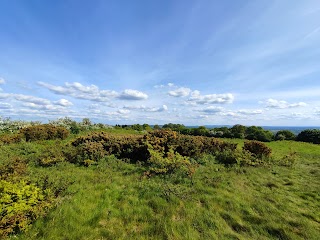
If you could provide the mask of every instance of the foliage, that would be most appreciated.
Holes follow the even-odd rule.
[[[307,129],[309,130],[305,130],[298,134],[297,139],[297,141],[306,142],[308,142],[316,144],[320,144],[320,130],[318,129]]]
[[[24,128],[41,124],[41,123],[37,121],[36,122],[30,121],[32,122],[17,120],[12,120],[9,118],[4,118],[0,116],[0,134],[3,133],[12,133]]]
[[[273,134],[271,131],[265,130],[261,127],[251,126],[246,129],[246,136],[245,138],[249,140],[255,140],[265,142],[269,142],[273,140]]]
[[[147,146],[142,140],[142,136],[131,135],[121,136],[116,136],[108,134],[109,133],[100,132],[98,133],[92,133],[85,136],[79,137],[72,142],[72,146],[76,147],[78,156],[77,155],[78,159],[75,161],[82,161],[88,159],[92,160],[97,161],[102,158],[106,155],[114,155],[122,159],[129,159],[133,162],[140,161],[146,161],[148,157]],[[71,162],[76,160],[71,154]]]
[[[245,132],[246,134],[246,127],[242,125],[238,124],[234,125],[234,126],[230,128],[230,132],[233,138],[237,138],[244,139],[246,135]]]
[[[0,143],[2,142],[3,144],[7,144],[18,143],[22,141],[22,135],[18,133],[11,133],[13,134],[9,134],[1,135],[0,138]]]
[[[179,132],[183,131],[186,127],[182,124],[178,124],[168,123],[169,124],[164,124],[162,127],[162,129],[169,130],[171,130]]]
[[[295,140],[296,137],[294,133],[288,130],[281,130],[277,132],[275,136],[275,140]]]
[[[61,139],[65,139],[69,136],[69,131],[63,127],[58,127],[48,124],[42,124],[44,125],[39,125],[23,128],[25,129],[20,130],[20,132],[25,138],[27,142],[32,141],[42,140]]]
[[[26,161],[22,160],[20,156],[16,156],[14,157],[5,161],[0,162],[0,179],[14,181],[21,178],[21,176],[25,175],[27,168],[27,166]]]
[[[26,230],[29,226],[31,222],[40,216],[42,216],[47,209],[51,205],[45,201],[45,196],[43,192],[37,187],[22,180],[20,182],[14,183],[3,180],[0,180],[0,217],[0,236],[5,236],[11,233],[14,233]]]
[[[270,148],[263,143],[258,141],[246,141],[245,140],[243,149],[247,151],[248,151],[253,154],[257,157],[261,158],[266,157],[270,157],[272,151],[271,148]]]
[[[194,164],[193,166],[188,158],[188,157],[181,156],[181,155],[170,148],[168,152],[163,152],[155,151],[151,145],[148,145],[148,150],[150,154],[150,157],[148,161],[149,166],[148,170],[145,174],[145,175],[156,174],[160,174],[160,175],[177,173],[178,172],[185,176],[193,177],[192,176],[195,170]]]
[[[102,132],[91,131],[88,135],[72,136],[65,141],[57,140],[18,143],[0,146],[0,179],[10,184],[10,189],[25,189],[26,185],[31,186],[32,198],[38,193],[43,196],[30,211],[22,211],[21,216],[16,208],[17,219],[28,219],[28,225],[37,217],[47,213],[45,218],[40,217],[26,233],[18,234],[23,228],[16,227],[11,238],[18,239],[122,239],[128,237],[134,239],[306,239],[317,239],[319,232],[318,224],[320,216],[314,209],[319,209],[319,166],[318,161],[320,152],[319,145],[289,141],[278,141],[264,144],[272,149],[272,158],[259,157],[243,149],[237,148],[237,144],[242,145],[244,141],[237,139],[230,139],[226,141],[206,136],[189,136],[170,131],[162,131],[141,135],[126,134],[130,131],[122,129]],[[87,166],[86,168],[69,163],[65,160]],[[250,166],[264,166],[267,160],[268,166],[255,168]],[[119,159],[128,159],[136,165]],[[51,206],[57,206],[51,211],[47,211]],[[58,159],[66,159],[61,162],[54,162]],[[192,178],[192,186],[188,178]],[[5,209],[11,204],[6,204]]]
[[[146,163],[150,157],[150,150],[148,146],[151,146],[153,150],[166,154],[172,149],[175,152],[186,157],[198,158],[205,154],[214,154],[217,152],[227,149],[233,150],[237,148],[237,144],[222,141],[214,138],[199,136],[186,136],[170,130],[160,130],[151,132],[142,136],[131,135],[117,136],[111,135],[103,132],[97,133],[92,133],[85,136],[80,136],[72,142],[72,146],[76,147],[77,157],[76,159],[73,155],[66,157],[71,162],[81,162],[86,159],[97,161],[107,155],[114,155],[121,159],[128,159],[132,162],[138,162],[138,161]]]
[[[320,213],[314,209],[319,209],[319,180],[320,174],[318,161],[320,152],[319,146],[306,143],[287,141],[266,143],[271,147],[273,155],[278,160],[292,148],[299,153],[299,159],[293,168],[276,165],[253,168],[245,165],[228,167],[216,162],[212,156],[204,165],[199,165],[193,176],[193,186],[187,178],[180,180],[178,171],[168,175],[158,174],[152,177],[141,177],[142,172],[149,170],[145,165],[131,164],[112,157],[106,157],[96,165],[86,168],[75,166],[71,164],[60,164],[51,168],[34,168],[35,173],[41,171],[49,176],[56,173],[60,173],[59,178],[64,176],[73,177],[75,182],[68,190],[64,200],[44,218],[40,218],[27,232],[11,237],[15,239],[137,239],[253,239],[318,239]],[[232,141],[241,145],[243,141],[237,139]]]

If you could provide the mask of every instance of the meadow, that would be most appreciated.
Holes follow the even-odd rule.
[[[145,145],[135,143],[131,146],[131,135],[135,139],[146,134],[135,131],[120,129],[103,129],[104,135],[94,131],[84,132],[77,135],[72,134],[63,139],[44,140],[3,144],[0,147],[1,198],[2,216],[19,213],[17,218],[8,218],[8,223],[2,220],[0,228],[3,238],[14,239],[211,239],[320,239],[320,145],[293,141],[275,141],[264,144],[271,149],[271,155],[252,158],[242,151],[245,141],[240,139],[225,139],[212,142],[217,148],[199,155],[195,153],[186,157],[184,153],[186,149],[172,150],[171,145],[165,150],[162,140],[171,141],[172,133],[147,137],[150,157],[148,163],[127,157],[135,153],[134,147],[141,150]],[[184,147],[187,143],[203,146],[207,138],[196,137],[182,138]],[[101,139],[106,143],[111,139],[117,143],[111,146],[113,150],[103,154],[99,151]],[[230,149],[238,154],[230,157]],[[165,155],[158,155],[159,151],[166,151]],[[125,138],[128,145],[121,145]],[[242,158],[250,159],[243,163]],[[79,149],[75,154],[73,148]],[[78,155],[67,158],[73,154]]]

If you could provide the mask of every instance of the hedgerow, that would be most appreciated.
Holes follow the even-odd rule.
[[[62,140],[67,138],[69,134],[69,132],[66,128],[62,127],[58,127],[48,124],[42,124],[44,125],[39,125],[27,127],[21,130],[20,131],[20,132],[28,143],[30,141],[47,140],[58,139],[62,139]]]

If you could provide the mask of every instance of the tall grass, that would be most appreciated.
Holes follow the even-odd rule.
[[[82,167],[66,163],[62,163],[46,168],[29,165],[28,176],[33,181],[40,181],[41,176],[47,176],[52,183],[59,182],[68,186],[47,216],[37,220],[29,231],[9,238],[16,239],[177,239],[320,239],[320,145],[287,141],[267,143],[272,148],[275,161],[291,152],[297,152],[295,164],[290,167],[275,165],[260,167],[228,167],[217,163],[212,155],[204,156],[201,164],[195,174],[192,181],[173,175],[169,178],[158,176],[143,179],[142,174],[145,170],[143,166],[123,162],[111,156],[103,159],[95,166]],[[43,149],[41,143],[23,143],[2,147],[0,153],[7,157],[24,154],[30,159]],[[49,146],[55,142],[48,142]],[[241,140],[235,140],[242,144]]]

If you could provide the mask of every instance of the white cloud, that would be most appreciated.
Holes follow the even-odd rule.
[[[62,95],[66,95],[74,97],[74,98],[83,99],[100,102],[110,101],[110,98],[114,97],[118,95],[115,91],[107,90],[102,90],[100,91],[98,87],[94,85],[86,86],[82,85],[82,84],[77,82],[71,83],[66,82],[64,86],[57,86],[50,84],[42,82],[38,82],[39,85],[44,87],[56,94]]]
[[[57,105],[59,105],[65,107],[72,106],[73,104],[73,103],[65,99],[61,99],[59,100],[55,102],[53,102]]]
[[[130,113],[130,110],[123,109],[119,109],[117,112],[121,114],[126,114]]]
[[[284,109],[290,108],[303,107],[307,106],[307,104],[303,102],[293,103],[291,103],[291,104],[287,102],[282,100],[269,99],[264,102],[260,102],[258,103],[263,103],[265,104],[267,108]]]
[[[27,95],[19,94],[12,94],[12,95],[15,99],[19,101],[32,103],[40,105],[45,105],[50,104],[50,101],[46,99],[36,97]]]
[[[211,106],[209,106],[209,107],[202,109],[199,111],[209,114],[215,114],[223,111],[225,109],[221,107]]]
[[[126,100],[140,100],[147,99],[148,95],[142,92],[136,90],[126,89],[120,94],[115,91],[111,90],[101,90],[95,85],[85,86],[78,82],[68,83],[67,81],[64,86],[57,86],[50,84],[42,82],[38,82],[39,85],[44,87],[56,94],[65,95],[71,96],[75,98],[82,99],[99,102],[108,102],[112,98],[116,98]]]
[[[12,107],[12,105],[8,103],[0,103],[0,109],[11,109]]]
[[[11,95],[13,94],[4,93],[0,93],[0,99],[7,99],[13,96]]]
[[[3,78],[0,78],[0,85],[3,84],[7,83],[6,82]]]
[[[169,83],[165,85],[161,84],[162,85],[155,85],[154,88],[162,88],[169,87],[170,88],[175,86],[173,83]]]
[[[233,102],[234,98],[233,94],[229,93],[223,94],[217,94],[201,95],[199,91],[193,91],[190,98],[189,97],[188,102],[192,103],[201,104],[222,104],[231,103]]]
[[[147,107],[143,105],[139,105],[141,106],[126,106],[122,107],[125,109],[136,110],[140,110],[146,112],[160,112],[167,111],[168,109],[167,105],[163,105],[160,107]]]
[[[240,109],[242,110],[238,110],[237,113],[245,115],[258,115],[263,113],[263,110],[258,110],[260,109],[256,110],[252,110],[244,109]]]
[[[144,100],[148,98],[148,95],[142,92],[135,90],[129,89],[127,89],[123,91],[118,97],[119,99],[128,100]]]
[[[144,110],[147,112],[161,112],[169,110],[167,109],[169,108],[165,105],[161,106],[163,107],[153,108],[145,108]]]
[[[185,97],[189,95],[191,91],[191,89],[183,87],[180,87],[180,88],[168,92],[169,95],[175,97]]]
[[[230,111],[226,112],[221,112],[221,114],[219,115],[231,117],[235,117],[239,116],[237,113]]]
[[[95,85],[85,86],[80,83],[76,82],[70,83],[66,82],[65,84],[67,88],[75,90],[80,92],[92,94],[93,93],[99,92],[99,88]]]

